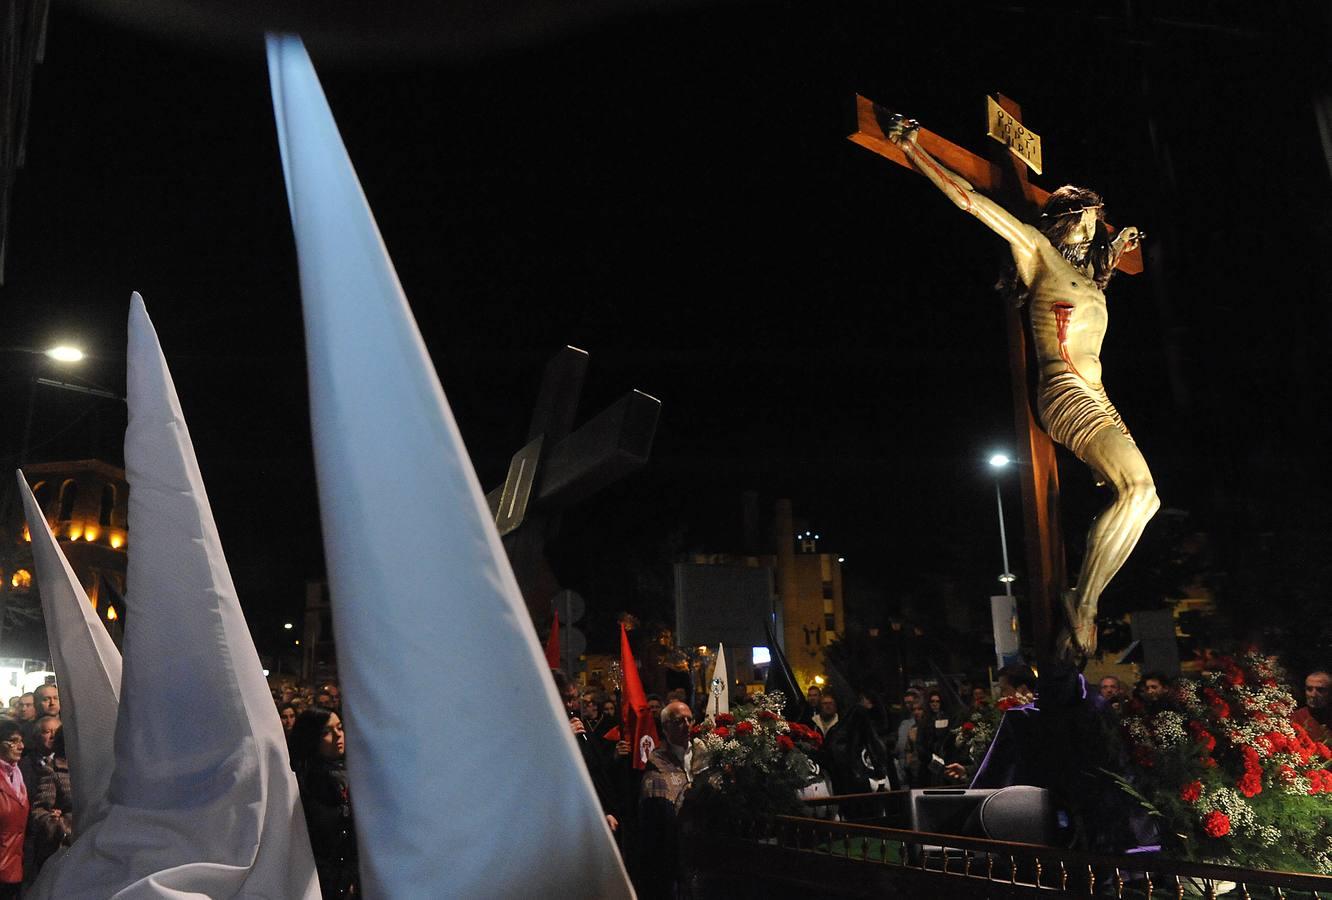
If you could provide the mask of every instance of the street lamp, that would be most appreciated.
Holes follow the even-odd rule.
[[[1003,573],[999,577],[999,581],[1005,585],[1005,596],[1012,597],[1012,584],[1016,580],[1010,569],[1008,555],[999,472],[1007,467],[1013,461],[1004,453],[995,453],[989,458],[989,463],[995,473],[996,496],[1003,562]]]
[[[18,461],[20,466],[25,463],[29,447],[36,397],[36,391],[40,378],[40,358],[34,364],[27,408]],[[54,346],[39,353],[55,361],[68,364],[77,363],[85,357],[83,351],[75,346],[62,344]],[[39,352],[35,350],[26,350],[36,356]]]
[[[86,359],[86,354],[79,347],[68,344],[59,344],[44,350],[32,348],[5,348],[10,351],[30,354],[34,359],[28,402],[18,462],[20,466],[25,462],[29,448],[36,401],[37,386],[42,386],[65,391],[124,402],[126,398],[112,391],[88,384],[73,384],[42,376],[43,357],[64,365],[76,364]]]
[[[58,345],[48,349],[43,353],[48,357],[59,362],[74,363],[82,361],[84,357],[83,351],[76,347],[69,345]]]

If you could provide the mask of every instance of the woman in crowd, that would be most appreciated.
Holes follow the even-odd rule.
[[[28,823],[29,807],[27,792],[18,765],[23,755],[24,743],[19,724],[11,719],[2,719],[0,723],[0,900],[10,900],[19,896],[23,878],[23,860],[24,838]]]
[[[284,731],[289,738],[297,719],[298,713],[294,705],[290,703],[285,703],[278,706],[278,711]]]
[[[290,734],[290,750],[294,769],[297,775],[312,848],[323,896],[327,900],[361,897],[358,868],[358,856],[348,781],[345,765],[345,737],[339,716],[331,710],[315,707],[299,714]]]

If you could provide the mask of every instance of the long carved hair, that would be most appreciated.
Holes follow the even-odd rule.
[[[1090,189],[1067,185],[1050,194],[1035,227],[1078,269],[1090,269],[1089,274],[1098,287],[1104,291],[1115,269],[1116,259],[1105,222],[1101,196]],[[1014,263],[1009,262],[1004,268],[996,287],[1000,292],[1010,296],[1015,304],[1021,306],[1026,302],[1028,290],[1018,276]],[[1096,207],[1097,221],[1093,237],[1088,245],[1069,245],[1068,236],[1080,222],[1080,211],[1088,207]]]

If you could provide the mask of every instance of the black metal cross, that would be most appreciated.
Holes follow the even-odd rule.
[[[550,618],[550,599],[560,588],[545,558],[544,545],[557,525],[560,513],[604,487],[642,467],[649,457],[661,406],[660,400],[634,389],[574,431],[573,427],[588,362],[587,352],[567,345],[546,366],[527,436],[527,444],[512,457],[505,483],[486,494],[530,614],[540,631]]]

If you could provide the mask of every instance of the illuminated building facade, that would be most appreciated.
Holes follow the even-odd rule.
[[[820,534],[812,530],[796,528],[790,500],[776,500],[772,521],[771,542],[776,551],[770,554],[694,554],[687,561],[695,565],[765,568],[772,570],[773,604],[784,652],[802,688],[827,679],[824,654],[828,645],[844,631],[845,620],[841,555],[819,551]],[[757,543],[756,536],[747,536],[746,543]],[[755,521],[756,512],[746,520]]]
[[[74,572],[94,606],[101,613],[113,637],[118,637],[124,610],[115,609],[114,593],[124,596],[128,539],[127,516],[129,487],[123,469],[96,459],[30,464],[23,469],[33,493]],[[3,531],[4,552],[0,562],[6,606],[20,607],[36,598],[36,581],[29,544],[30,538],[21,503],[11,490]],[[23,634],[7,631],[3,636],[6,644],[23,640]],[[39,640],[34,648],[5,647],[6,651],[44,652]]]

